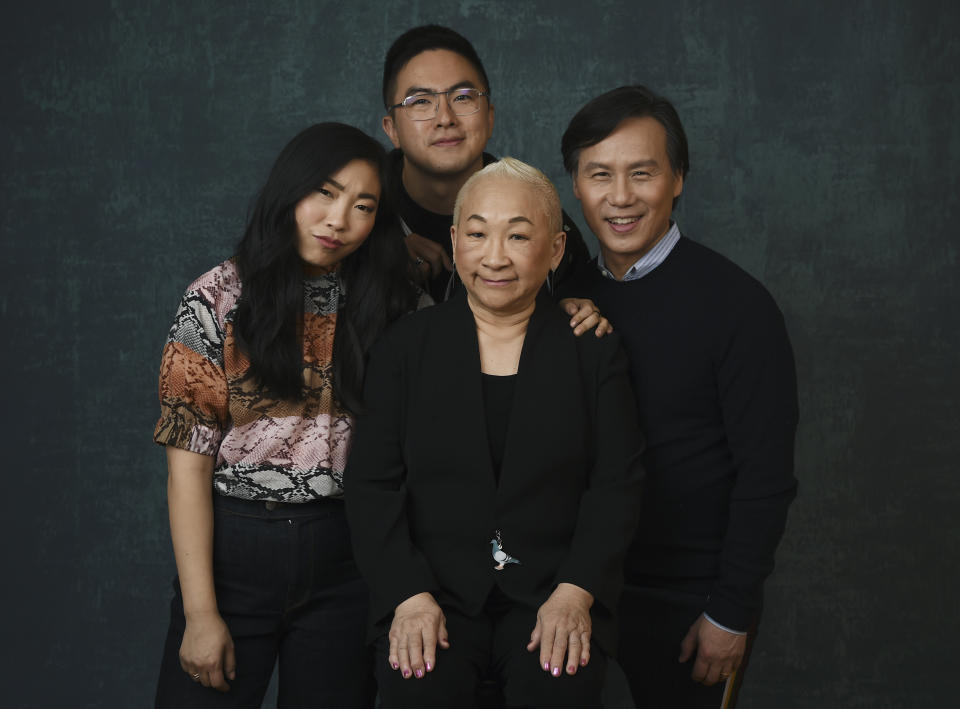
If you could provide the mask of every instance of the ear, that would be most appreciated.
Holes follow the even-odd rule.
[[[560,231],[553,237],[552,250],[550,262],[550,267],[551,271],[556,269],[562,260],[565,249],[566,232]]]
[[[488,109],[488,128],[487,143],[492,136],[495,120],[495,106],[491,103]]]
[[[580,191],[578,185],[578,173],[574,172],[571,176],[573,193],[575,197],[578,201],[582,201]]]
[[[382,129],[390,140],[395,148],[400,148],[398,137],[392,114],[389,113],[382,118]]]
[[[683,173],[675,177],[675,184],[674,188],[673,197],[675,198],[679,197],[682,192],[683,188]]]
[[[457,230],[456,225],[451,225],[450,230],[452,251],[455,256],[456,251],[457,237]]]

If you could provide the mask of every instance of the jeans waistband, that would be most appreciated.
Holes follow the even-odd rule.
[[[234,514],[265,519],[283,519],[313,517],[343,511],[343,498],[320,498],[306,502],[292,503],[275,501],[251,500],[231,497],[214,493],[213,502],[214,509]]]

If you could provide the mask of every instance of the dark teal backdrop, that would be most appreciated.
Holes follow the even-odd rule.
[[[766,283],[786,315],[797,356],[802,413],[797,456],[800,489],[769,589],[766,615],[741,707],[940,707],[953,704],[960,550],[958,523],[960,428],[958,240],[960,153],[960,6],[953,2],[499,2],[492,0],[450,2],[119,0],[33,1],[6,8],[0,31],[0,315],[2,319],[4,560],[1,705],[8,707],[143,707],[151,705],[173,568],[167,529],[163,451],[151,444],[159,353],[179,296],[190,279],[231,254],[251,198],[281,146],[300,128],[319,119],[348,121],[380,136],[379,67],[388,43],[402,30],[429,20],[449,24],[473,39],[490,73],[497,114],[492,150],[538,164],[557,180],[571,215],[580,215],[560,167],[558,140],[570,116],[588,97],[627,82],[644,82],[674,100],[690,135],[692,166],[678,219],[685,232],[729,256]]]

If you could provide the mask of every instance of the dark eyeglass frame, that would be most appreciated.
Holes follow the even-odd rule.
[[[477,98],[490,97],[490,91],[485,91],[469,87],[460,87],[444,91],[432,92],[422,92],[405,97],[400,103],[390,106],[388,110],[400,108],[411,108],[414,101],[426,97],[433,97],[446,96],[448,106],[453,114],[459,116],[463,116],[472,115],[480,110],[479,104],[472,110],[466,113],[459,113],[451,101],[451,94],[455,95],[465,92],[475,92]],[[439,112],[440,101],[438,99],[434,105],[434,114],[420,118],[409,116],[410,120],[419,121],[430,120],[436,117]]]

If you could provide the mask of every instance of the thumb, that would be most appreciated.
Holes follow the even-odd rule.
[[[448,633],[445,622],[445,618],[441,617],[437,635],[438,641],[441,647],[448,650],[450,646],[448,637]]]
[[[539,646],[542,632],[541,622],[538,615],[538,618],[535,627],[531,633],[530,640],[526,648],[529,651],[533,651]]]
[[[572,316],[576,314],[579,310],[579,306],[577,302],[573,300],[566,300],[564,304],[564,309],[568,315]]]
[[[233,681],[236,677],[236,666],[235,649],[232,642],[226,646],[224,657],[224,673],[227,679]]]
[[[681,651],[678,661],[681,663],[687,662],[692,657],[697,645],[697,624],[695,623],[688,631],[686,635],[683,639],[680,645]]]

